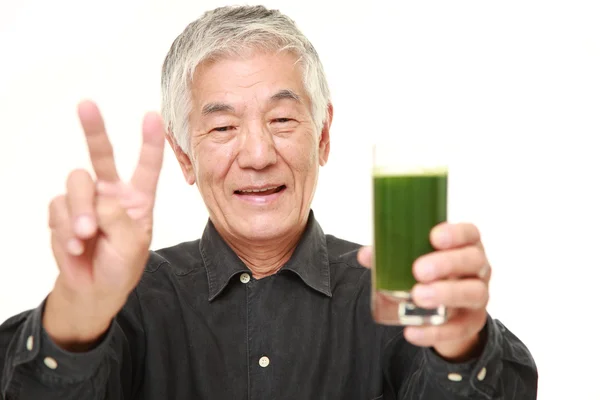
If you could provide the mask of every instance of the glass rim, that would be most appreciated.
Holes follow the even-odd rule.
[[[388,176],[434,176],[447,175],[449,171],[449,165],[443,163],[428,165],[416,163],[405,163],[407,164],[397,163],[399,164],[387,165],[374,165],[372,168],[372,175],[376,177],[379,176],[383,177]]]

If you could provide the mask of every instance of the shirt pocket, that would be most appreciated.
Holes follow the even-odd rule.
[[[383,394],[380,395],[369,400],[382,400],[383,398]]]

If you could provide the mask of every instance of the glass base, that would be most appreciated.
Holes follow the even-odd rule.
[[[445,306],[441,306],[435,309],[427,309],[416,306],[411,300],[410,292],[402,291],[392,291],[379,289],[374,291],[372,299],[372,311],[375,322],[387,325],[417,326],[434,325],[440,325],[448,321],[447,311]]]

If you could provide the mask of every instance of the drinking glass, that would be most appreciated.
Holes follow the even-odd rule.
[[[411,298],[411,291],[416,282],[412,272],[414,262],[420,257],[434,250],[430,242],[430,233],[433,227],[447,220],[447,200],[448,166],[443,149],[435,146],[432,142],[416,144],[409,141],[377,142],[373,147],[373,158],[372,181],[373,186],[374,256],[372,272],[372,292],[371,303],[373,318],[378,323],[389,325],[438,325],[447,322],[447,311],[445,305],[434,309],[426,309],[415,306]]]

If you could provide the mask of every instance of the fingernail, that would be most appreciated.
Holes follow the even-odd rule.
[[[486,277],[488,270],[488,266],[486,265],[480,269],[479,274],[478,273],[479,278],[484,279]]]
[[[70,254],[77,256],[82,254],[83,252],[83,246],[80,240],[76,239],[70,239],[67,243],[67,249]]]
[[[435,278],[436,274],[436,269],[434,264],[425,262],[418,265],[417,266],[416,271],[418,276],[422,279],[426,279],[426,280]]]
[[[438,228],[434,233],[434,240],[439,246],[446,247],[450,245],[451,243],[451,238],[449,233],[446,229],[440,228]]]
[[[87,236],[92,235],[95,229],[95,224],[93,220],[90,216],[84,215],[85,216],[81,216],[77,219],[76,228],[76,233],[79,235],[83,236]]]

